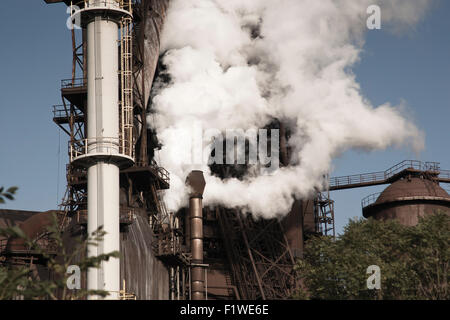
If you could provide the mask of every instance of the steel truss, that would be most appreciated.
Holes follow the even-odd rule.
[[[298,287],[298,283],[293,269],[295,261],[280,223],[278,219],[265,219],[255,220],[250,214],[244,215],[237,210],[229,210],[222,208],[218,209],[219,222],[222,232],[228,259],[231,266],[233,277],[242,299],[289,299]]]

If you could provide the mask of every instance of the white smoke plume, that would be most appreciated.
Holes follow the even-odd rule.
[[[166,52],[163,60],[172,83],[160,89],[153,100],[156,116],[148,120],[156,129],[163,146],[160,152],[160,163],[171,173],[171,187],[165,199],[170,210],[176,210],[187,203],[186,175],[193,169],[204,170],[207,185],[204,196],[205,203],[244,208],[259,216],[272,217],[289,212],[294,198],[310,197],[316,187],[323,188],[323,176],[330,172],[332,158],[349,149],[379,150],[391,146],[409,145],[416,150],[423,148],[423,134],[407,117],[402,106],[383,105],[374,107],[363,95],[351,69],[359,59],[363,48],[368,6],[377,3],[381,8],[382,27],[406,31],[420,21],[429,6],[428,0],[402,0],[390,1],[356,0],[172,0],[162,37],[162,52]],[[289,142],[293,150],[293,165],[279,169],[271,175],[249,176],[242,180],[234,179],[221,180],[211,174],[207,165],[192,165],[180,163],[187,137],[191,134],[193,123],[201,125],[203,129],[261,128],[274,118],[288,122],[293,134]]]

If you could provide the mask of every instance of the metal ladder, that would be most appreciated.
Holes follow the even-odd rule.
[[[128,17],[123,17],[120,23],[120,36],[119,40],[120,44],[120,81],[121,85],[120,108],[120,129],[121,127],[120,137],[122,153],[132,157],[134,156],[133,143],[133,90],[132,67],[132,18]]]

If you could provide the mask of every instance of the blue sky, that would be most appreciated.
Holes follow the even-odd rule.
[[[0,26],[3,31],[0,58],[1,73],[0,84],[0,186],[16,185],[20,187],[15,201],[1,207],[6,208],[30,210],[46,210],[56,208],[65,192],[65,166],[67,162],[67,138],[52,121],[52,105],[61,103],[59,87],[61,79],[71,77],[71,43],[70,32],[65,26],[67,16],[64,4],[46,5],[43,0],[4,0],[0,13]],[[440,162],[443,169],[450,169],[449,127],[450,119],[450,20],[446,15],[450,10],[450,1],[439,1],[437,5],[414,30],[400,36],[391,34],[388,29],[369,31],[361,61],[353,70],[365,96],[376,106],[388,102],[397,104],[404,100],[416,124],[426,134],[426,148],[422,153],[416,154],[407,148],[386,150],[368,153],[353,151],[346,152],[334,160],[333,176],[345,175],[384,170],[405,159],[415,159]],[[339,233],[350,217],[361,216],[361,199],[367,195],[381,191],[384,187],[377,187],[331,192],[332,197],[335,201],[336,227]]]
[[[334,161],[334,169],[333,176],[338,176],[385,170],[403,160],[410,159],[441,162],[441,169],[450,169],[450,45],[450,21],[446,15],[450,12],[450,1],[439,1],[420,24],[406,34],[400,36],[392,34],[385,29],[369,31],[366,38],[366,43],[361,61],[353,70],[361,86],[362,92],[375,106],[388,102],[397,104],[404,100],[417,126],[425,132],[425,150],[418,155],[408,148],[397,149],[393,148],[382,151],[367,153],[348,151]],[[383,190],[387,186],[379,186],[367,188],[331,192],[331,197],[335,200],[336,230],[340,233],[350,217],[361,216],[360,200],[366,196]],[[450,188],[450,185],[443,185],[444,188]]]

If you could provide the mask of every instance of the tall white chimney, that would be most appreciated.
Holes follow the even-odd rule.
[[[124,18],[131,20],[131,8],[124,8],[123,1],[115,0],[89,0],[84,2],[84,6],[80,11],[83,25],[87,30],[87,138],[82,142],[75,142],[71,147],[71,160],[88,168],[88,216],[87,227],[89,236],[100,227],[107,233],[97,247],[92,246],[88,247],[88,256],[95,256],[120,250],[119,174],[120,167],[132,166],[133,162],[133,149],[130,136],[124,136],[122,127],[128,120],[122,117],[124,104],[119,104],[119,90],[124,89],[119,87],[119,71],[123,80],[123,70],[119,70],[119,60],[124,58],[119,56],[119,25],[123,25]],[[89,268],[87,276],[87,289],[92,290],[104,290],[109,292],[107,299],[118,299],[120,287],[120,263],[119,258],[111,258],[103,263],[100,268]],[[91,296],[90,299],[97,299],[97,296]]]

